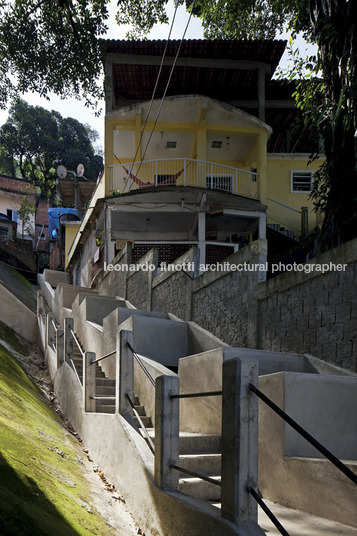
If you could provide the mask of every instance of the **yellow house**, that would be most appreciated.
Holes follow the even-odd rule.
[[[201,263],[218,262],[253,239],[266,237],[267,228],[283,229],[296,238],[313,230],[319,223],[309,196],[314,173],[321,163],[317,160],[309,164],[311,152],[318,150],[318,139],[308,146],[303,133],[296,122],[297,115],[290,88],[271,79],[285,48],[285,41],[188,41],[183,42],[178,59],[174,59],[180,43],[171,41],[163,58],[166,41],[105,41],[105,69],[108,76],[105,124],[105,172],[98,185],[78,234],[66,250],[67,267],[76,273],[83,271],[85,262],[96,257],[102,241],[105,246],[103,261],[110,262],[124,241],[132,241],[137,259],[153,246],[158,247],[161,260],[170,260],[193,245],[199,247]],[[90,276],[82,283],[91,284]]]

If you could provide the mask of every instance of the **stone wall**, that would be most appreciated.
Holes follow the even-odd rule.
[[[124,269],[121,269],[116,271],[102,271],[97,277],[95,283],[95,287],[98,288],[100,294],[111,296],[119,296],[126,299],[126,292],[128,271]],[[132,258],[132,246],[130,242],[127,242],[123,249],[117,254],[111,263],[113,266],[117,265],[118,266],[130,265]]]
[[[151,250],[140,259],[137,264],[141,264],[144,268],[138,270],[134,272],[129,272],[127,275],[127,292],[128,300],[138,309],[151,310],[151,302],[153,271],[149,268],[153,267],[157,268],[157,251],[155,248]]]
[[[322,273],[318,271],[284,273],[266,282],[262,281],[262,273],[258,271],[209,271],[200,275],[178,271],[145,272],[141,270],[136,272],[105,272],[98,286],[100,293],[123,296],[139,309],[169,312],[186,321],[192,320],[231,346],[301,353],[309,353],[334,364],[356,372],[357,368],[357,293],[354,282],[357,275],[357,239],[313,259],[312,264],[347,264],[344,271]],[[260,264],[266,253],[266,240],[257,240],[224,260],[231,264]],[[193,248],[174,262],[190,262],[198,257]],[[154,249],[139,262],[156,262]]]
[[[181,270],[170,271],[162,271],[153,278],[152,299],[152,310],[168,313],[172,313],[184,321],[188,321],[192,319],[192,299],[194,271]],[[187,252],[175,261],[176,265],[184,265],[189,266],[192,262],[197,268],[199,261],[199,255],[198,248],[192,248]]]
[[[312,354],[324,360],[357,372],[357,294],[356,287],[357,265],[357,239],[321,255],[313,260],[315,264],[341,263],[346,265],[344,271],[329,272],[325,273],[315,272],[308,274],[294,272],[283,274],[267,282],[259,287],[258,298],[258,331],[259,335],[258,347],[262,349]]]
[[[258,281],[262,273],[257,270],[251,271],[245,270],[243,271],[209,271],[204,273],[193,282],[193,293],[192,320],[200,325],[231,346],[248,347],[252,348],[256,347],[257,331],[257,299]],[[250,244],[241,250],[228,257],[225,261],[233,265],[238,265],[246,263],[250,265],[258,265],[267,248],[265,240],[259,240]]]

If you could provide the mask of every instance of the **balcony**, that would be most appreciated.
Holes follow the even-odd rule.
[[[258,174],[237,168],[210,162],[187,158],[179,159],[159,159],[140,162],[121,163],[109,166],[109,190],[114,194],[124,194],[136,189],[156,188],[170,186],[186,186],[216,190],[231,193],[235,195],[247,197],[253,199],[259,199],[259,181]]]

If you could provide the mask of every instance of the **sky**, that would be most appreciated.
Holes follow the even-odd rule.
[[[38,105],[50,110],[53,109],[61,113],[62,117],[72,117],[84,123],[90,124],[92,128],[98,131],[99,137],[96,144],[102,151],[104,144],[104,102],[101,115],[96,117],[94,111],[87,108],[79,101],[75,99],[69,99],[61,100],[57,95],[50,95],[50,102],[36,94],[31,93],[27,93],[22,97],[33,106]],[[115,20],[115,16],[117,9],[116,1],[112,0],[109,7],[110,16],[107,22],[108,28],[106,38],[111,39],[125,39],[129,27],[119,26]],[[180,6],[177,12],[174,25],[170,39],[181,39],[189,17],[189,15],[184,6]],[[188,39],[199,39],[203,38],[203,31],[200,20],[192,16],[185,38]],[[148,36],[149,39],[167,39],[169,32],[170,25],[156,25],[152,30]],[[0,110],[0,125],[6,121],[8,113],[7,111]],[[172,1],[168,6],[167,11],[171,22],[174,11],[174,6]],[[285,39],[289,38],[289,34],[284,34],[278,38]],[[282,64],[286,63],[287,57],[286,52],[282,59]],[[299,45],[304,47],[304,42],[300,40]]]

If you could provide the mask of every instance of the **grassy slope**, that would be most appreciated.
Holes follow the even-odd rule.
[[[92,534],[104,536],[114,535],[113,531],[93,508],[89,508],[93,513],[86,511],[91,499],[88,485],[83,475],[80,459],[82,453],[77,442],[61,425],[58,417],[49,407],[43,395],[37,387],[27,376],[12,354],[0,343],[0,535],[33,536],[42,535],[61,536],[88,535]],[[17,351],[25,354],[26,350],[13,332],[1,325],[0,336]]]

